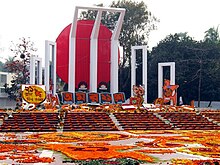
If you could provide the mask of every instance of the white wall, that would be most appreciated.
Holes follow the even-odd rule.
[[[7,108],[11,108],[15,107],[16,102],[12,100],[9,100],[8,96],[4,91],[5,87],[4,86],[6,82],[10,87],[11,85],[11,81],[13,78],[12,79],[13,74],[12,73],[4,72],[0,72],[0,108],[2,109]],[[6,75],[6,80],[5,78]]]

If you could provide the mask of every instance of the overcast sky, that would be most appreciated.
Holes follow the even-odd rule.
[[[16,43],[20,37],[30,37],[32,41],[34,41],[35,45],[38,50],[37,54],[41,57],[44,57],[44,44],[45,40],[55,41],[60,32],[72,21],[75,6],[91,6],[95,4],[103,3],[106,7],[112,2],[109,0],[0,0],[0,58],[6,58],[10,53],[7,51],[10,45],[10,41],[14,41]],[[201,40],[204,36],[205,31],[212,27],[217,27],[220,23],[220,0],[144,0],[152,14],[156,16],[161,21],[158,24],[158,29],[150,33],[149,44],[150,48],[157,45],[157,43],[168,35],[180,32],[187,32],[192,37],[197,40]]]

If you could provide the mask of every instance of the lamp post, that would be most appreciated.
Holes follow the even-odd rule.
[[[26,84],[26,77],[25,72],[26,74],[26,68],[25,63],[26,65],[25,60],[25,55],[26,54],[22,53],[21,52],[20,57],[23,61],[23,78],[22,83],[25,84]]]

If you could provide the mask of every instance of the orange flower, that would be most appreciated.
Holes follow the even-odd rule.
[[[23,159],[16,160],[18,161],[16,162],[23,163],[40,163],[38,162],[43,163],[50,163],[54,161],[52,158],[46,157],[41,157],[33,155],[33,156]]]
[[[218,160],[196,160],[182,159],[172,159],[172,165],[197,165],[204,164],[206,162],[210,162],[208,163],[213,164],[215,162],[216,162],[220,163],[220,161]]]
[[[4,155],[0,155],[0,160],[5,160],[7,157]]]
[[[136,151],[126,151],[135,147],[133,146],[117,146],[107,145],[103,145],[103,143],[99,144],[100,143],[96,143],[93,145],[89,144],[89,146],[87,143],[82,146],[78,146],[67,144],[45,144],[39,145],[42,147],[46,149],[53,150],[61,152],[71,158],[77,160],[99,159],[103,159],[122,158],[131,158],[139,160],[145,160],[143,161],[153,162],[153,158],[151,157]]]
[[[152,142],[147,142],[149,143],[143,142],[137,142],[136,145],[139,146],[143,147],[156,148],[169,148],[180,147],[184,146],[184,144],[172,143],[168,143],[166,139],[164,139],[160,138],[162,139],[157,139]]]
[[[43,140],[49,142],[62,142],[67,143],[71,142],[84,141],[102,141],[119,140],[126,139],[132,137],[128,135],[119,134],[115,133],[111,133],[89,132],[64,132],[60,133],[56,132],[54,133],[50,133],[44,134],[46,133],[39,134],[35,134],[27,136],[27,138],[34,139]]]
[[[169,149],[146,149],[142,150],[138,150],[138,152],[148,153],[153,154],[160,154],[171,153],[175,153],[175,152]]]
[[[20,151],[18,150],[23,151],[35,150],[36,148],[36,146],[34,145],[31,146],[27,145],[21,145],[7,144],[0,144],[0,153],[3,152]]]

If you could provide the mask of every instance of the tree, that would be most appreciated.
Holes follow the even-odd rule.
[[[209,28],[206,32],[205,30],[205,34],[204,41],[206,42],[215,43],[219,43],[220,40],[218,30],[218,26],[216,29],[213,27],[211,28]]]
[[[201,41],[196,41],[192,39],[192,37],[188,36],[187,33],[178,33],[180,34],[169,35],[156,46],[158,47],[154,47],[150,54],[149,67],[149,72],[150,80],[149,85],[151,89],[157,89],[157,66],[159,62],[176,62],[176,84],[181,85],[178,89],[178,94],[184,98],[184,103],[188,103],[192,100],[198,100],[200,104],[200,100],[219,100],[219,96],[220,88],[219,89],[220,83],[219,79],[220,77],[220,64],[220,59],[219,61],[220,53],[220,47],[219,42],[208,42],[207,40]],[[149,90],[151,96],[153,96],[152,100],[158,97],[155,91]],[[165,77],[169,79],[169,72],[165,69],[164,73]]]
[[[190,60],[193,60],[194,56],[190,50],[185,48],[188,47],[193,47],[190,45],[192,45],[196,44],[196,40],[195,42],[191,37],[186,34],[188,33],[177,33],[179,34],[169,35],[156,46],[158,47],[154,47],[149,55],[149,60],[148,58],[149,63],[148,65],[149,67],[148,72],[149,70],[148,77],[148,84],[149,88],[148,92],[149,96],[149,100],[152,101],[156,99],[157,98],[158,84],[158,79],[157,81],[158,73],[158,63],[163,62],[176,62],[176,84],[180,84],[180,89],[179,87],[178,92],[179,93],[185,98],[194,99],[192,98],[193,94],[189,96],[187,95],[190,94],[186,92],[189,84],[193,83],[195,81],[192,79],[186,79],[185,75],[189,75],[189,77],[193,77],[192,73],[194,73],[194,67],[191,67],[192,63],[191,64]],[[169,79],[169,69],[165,67],[164,70],[164,79]],[[179,68],[182,67],[181,69]],[[182,95],[185,94],[184,96]]]
[[[4,64],[1,60],[0,62],[0,70],[1,72],[5,72],[6,70],[4,66]]]
[[[11,82],[11,86],[10,86],[7,84],[5,85],[6,93],[8,93],[10,99],[16,100],[17,99],[19,100],[21,97],[21,88],[21,84],[25,84],[28,83],[29,79],[29,72],[30,56],[34,54],[34,53],[38,49],[34,48],[34,44],[31,40],[30,42],[30,38],[20,38],[18,43],[16,44],[12,42],[10,49],[14,56],[8,59],[5,64],[5,69],[6,67],[7,71],[13,73],[13,79]]]
[[[139,2],[134,2],[130,0],[121,0],[117,1],[113,1],[111,5],[110,4],[111,7],[120,8],[124,8],[127,10],[126,11],[119,39],[120,44],[123,48],[124,50],[123,59],[119,67],[119,90],[125,92],[128,97],[130,94],[130,79],[131,71],[130,73],[131,53],[131,46],[138,45],[142,45],[147,44],[148,39],[149,35],[152,30],[156,29],[156,24],[159,20],[154,16],[152,14],[148,9],[146,4],[143,1]],[[119,14],[117,13],[111,13],[107,12],[102,15],[102,23],[108,27],[110,29],[114,28],[117,20],[118,20]],[[81,18],[83,19],[87,18],[88,19],[95,19],[97,12],[89,11],[85,12],[83,12]],[[137,59],[137,62],[140,63],[141,59]],[[104,6],[101,4],[97,6]]]
[[[214,97],[214,100],[219,100],[219,94],[220,82],[218,81],[220,77],[219,71],[220,65],[219,60],[220,52],[220,39],[218,27],[220,26],[218,24],[217,28],[211,27],[213,28],[209,28],[206,32],[205,30],[205,34],[203,42],[203,44],[206,45],[202,47],[207,47],[207,44],[209,48],[209,52],[210,52],[208,56],[209,60],[208,59],[209,63],[208,63],[210,67],[209,67],[205,69],[209,71],[204,73],[205,75],[208,79],[209,80],[208,82],[206,81],[203,83],[206,87],[204,90],[206,94],[207,92],[208,98],[207,96],[206,100],[210,101],[210,102],[208,106],[209,108],[209,105],[210,107]],[[211,60],[210,58],[211,56]]]

